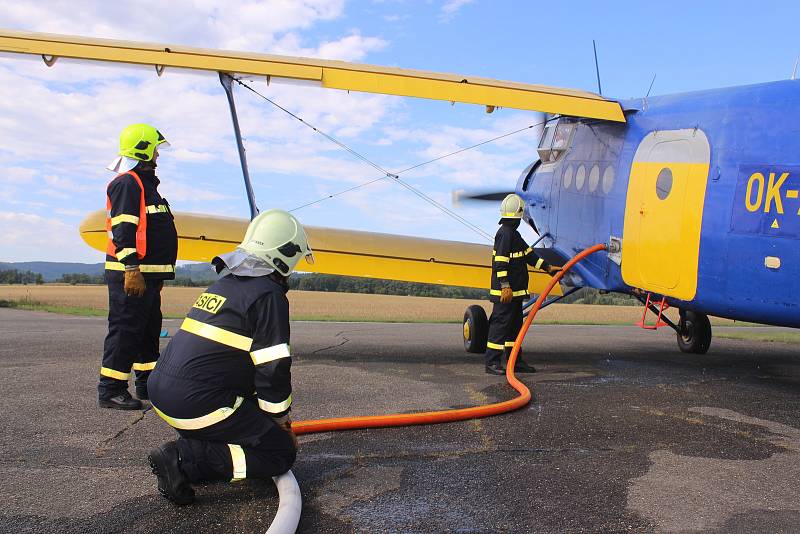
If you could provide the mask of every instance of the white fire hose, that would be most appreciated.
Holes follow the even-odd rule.
[[[277,512],[266,534],[294,534],[297,528],[301,514],[302,508],[302,498],[299,486],[291,470],[282,475],[272,478],[277,488],[279,496],[279,503]]]

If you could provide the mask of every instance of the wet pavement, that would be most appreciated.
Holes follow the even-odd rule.
[[[530,332],[523,351],[540,372],[522,377],[534,392],[532,404],[517,412],[487,419],[434,426],[357,431],[300,436],[301,448],[294,470],[305,499],[299,532],[491,533],[496,532],[799,532],[800,515],[800,353],[796,345],[715,338],[708,356],[681,355],[670,331],[647,332],[633,327],[539,326]],[[0,532],[265,532],[277,508],[277,494],[271,480],[198,487],[198,502],[178,509],[159,496],[145,459],[148,450],[175,435],[150,409],[132,413],[97,409],[95,383],[105,326],[103,319],[0,309],[0,405],[4,422],[0,436]],[[308,323],[293,323],[294,419],[456,408],[507,399],[514,393],[501,378],[483,374],[481,356],[462,352],[460,325]],[[165,322],[172,332],[178,321]]]

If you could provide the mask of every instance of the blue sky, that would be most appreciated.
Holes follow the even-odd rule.
[[[800,49],[795,33],[800,7],[790,2],[541,2],[466,0],[289,0],[265,2],[160,1],[109,2],[83,0],[24,3],[0,0],[0,27],[6,28],[340,59],[593,90],[597,90],[591,40],[597,39],[604,94],[622,98],[642,96],[657,73],[653,95],[789,78]],[[86,247],[76,233],[84,213],[104,206],[104,186],[113,176],[103,169],[115,154],[117,132],[129,122],[152,122],[167,135],[173,146],[159,162],[162,191],[176,210],[245,217],[247,210],[224,93],[215,76],[170,72],[158,79],[151,69],[59,62],[50,70],[39,61],[0,56],[0,137],[6,140],[0,148],[0,261],[101,261],[102,255]],[[481,107],[272,84],[253,79],[253,86],[390,170],[397,170],[538,121],[537,115],[505,109],[488,116]],[[259,206],[289,209],[374,178],[376,172],[247,92],[236,93]],[[384,181],[296,212],[305,224],[480,242],[481,238],[393,184]],[[461,188],[511,189],[520,171],[535,157],[535,134],[530,131],[407,174],[405,179],[448,206],[451,190]],[[495,204],[458,207],[458,212],[492,234],[496,220]]]

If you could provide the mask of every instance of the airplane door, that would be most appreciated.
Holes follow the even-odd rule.
[[[706,135],[699,129],[650,132],[639,144],[632,163],[625,210],[621,267],[623,280],[631,286],[684,300],[691,300],[696,295],[701,227],[710,160],[710,148]]]

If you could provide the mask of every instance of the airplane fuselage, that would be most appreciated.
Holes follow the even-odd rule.
[[[566,149],[537,165],[532,174],[524,171],[515,189],[527,202],[526,219],[541,235],[550,234],[540,243],[546,253],[566,259],[589,245],[620,239],[621,253],[595,256],[577,266],[575,283],[610,291],[630,293],[638,289],[667,297],[671,305],[711,315],[769,324],[800,327],[800,246],[800,82],[783,81],[751,86],[649,98],[622,102],[629,121],[625,124],[562,117],[557,126],[573,124]]]

